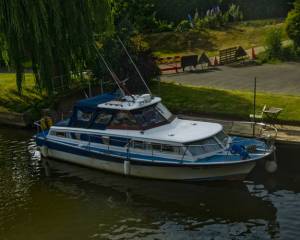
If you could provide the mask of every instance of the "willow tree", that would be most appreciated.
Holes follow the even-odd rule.
[[[32,68],[35,75],[36,83],[41,89],[46,89],[48,93],[53,92],[53,84],[58,80],[57,76],[64,76],[64,80],[68,82],[72,73],[82,72],[85,66],[86,61],[92,58],[95,52],[94,45],[94,36],[100,34],[111,26],[111,13],[110,0],[23,0],[0,0],[0,36],[2,44],[2,51],[8,54],[1,54],[8,57],[7,61],[16,71],[18,89],[21,91],[24,71],[24,64],[27,60],[32,62]]]

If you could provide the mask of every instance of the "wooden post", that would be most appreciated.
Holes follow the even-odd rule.
[[[91,99],[92,95],[91,82],[89,79],[88,83],[89,91],[89,96]]]
[[[103,90],[103,82],[101,81],[103,81],[101,77],[100,79],[100,83],[101,93],[102,95],[104,91]]]
[[[254,110],[253,114],[254,118],[253,121],[254,119],[253,130],[253,137],[255,137],[255,133],[256,117],[256,89],[257,85],[256,87],[257,80],[255,76],[254,81],[254,96],[253,103],[254,101],[253,108],[253,112]]]

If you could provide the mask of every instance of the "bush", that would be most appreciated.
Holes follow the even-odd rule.
[[[191,29],[191,23],[187,20],[182,20],[177,26],[175,30],[178,32],[185,32]]]
[[[266,55],[268,59],[279,59],[281,58],[282,50],[282,45],[283,35],[281,29],[273,28],[267,34],[265,40],[266,51]]]
[[[241,10],[240,11],[240,7],[234,4],[231,4],[228,11],[223,15],[228,15],[228,17],[227,21],[229,22],[233,22],[242,21],[243,19],[243,14]]]
[[[289,38],[293,40],[296,47],[299,48],[300,46],[300,0],[296,0],[294,4],[294,8],[295,7],[292,11],[290,11],[286,20],[286,30],[289,37]]]

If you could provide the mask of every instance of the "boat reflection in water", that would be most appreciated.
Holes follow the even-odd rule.
[[[276,221],[276,210],[270,201],[257,196],[257,191],[252,193],[249,189],[253,189],[252,183],[233,182],[229,183],[215,182],[202,184],[198,183],[188,183],[138,179],[126,177],[94,170],[49,159],[43,158],[43,163],[46,173],[53,183],[60,191],[73,194],[78,191],[88,199],[93,198],[103,197],[107,199],[108,204],[114,208],[120,204],[128,210],[125,211],[134,211],[136,215],[140,215],[141,221],[146,221],[145,218],[156,219],[154,222],[158,222],[158,229],[168,222],[179,224],[186,230],[191,231],[203,229],[207,226],[228,226],[233,225],[233,231],[242,232],[238,234],[255,231],[264,226],[264,234],[267,232],[272,239],[279,231]],[[63,177],[63,181],[56,185],[54,179]]]

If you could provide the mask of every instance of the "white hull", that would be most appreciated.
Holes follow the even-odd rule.
[[[256,162],[254,161],[236,164],[224,165],[194,166],[196,167],[184,166],[174,166],[140,165],[133,164],[125,160],[120,162],[81,156],[52,149],[48,149],[47,156],[53,158],[77,164],[92,168],[111,172],[130,176],[146,178],[170,180],[205,180],[228,179],[228,180],[235,179],[241,179],[247,175],[255,166]]]

